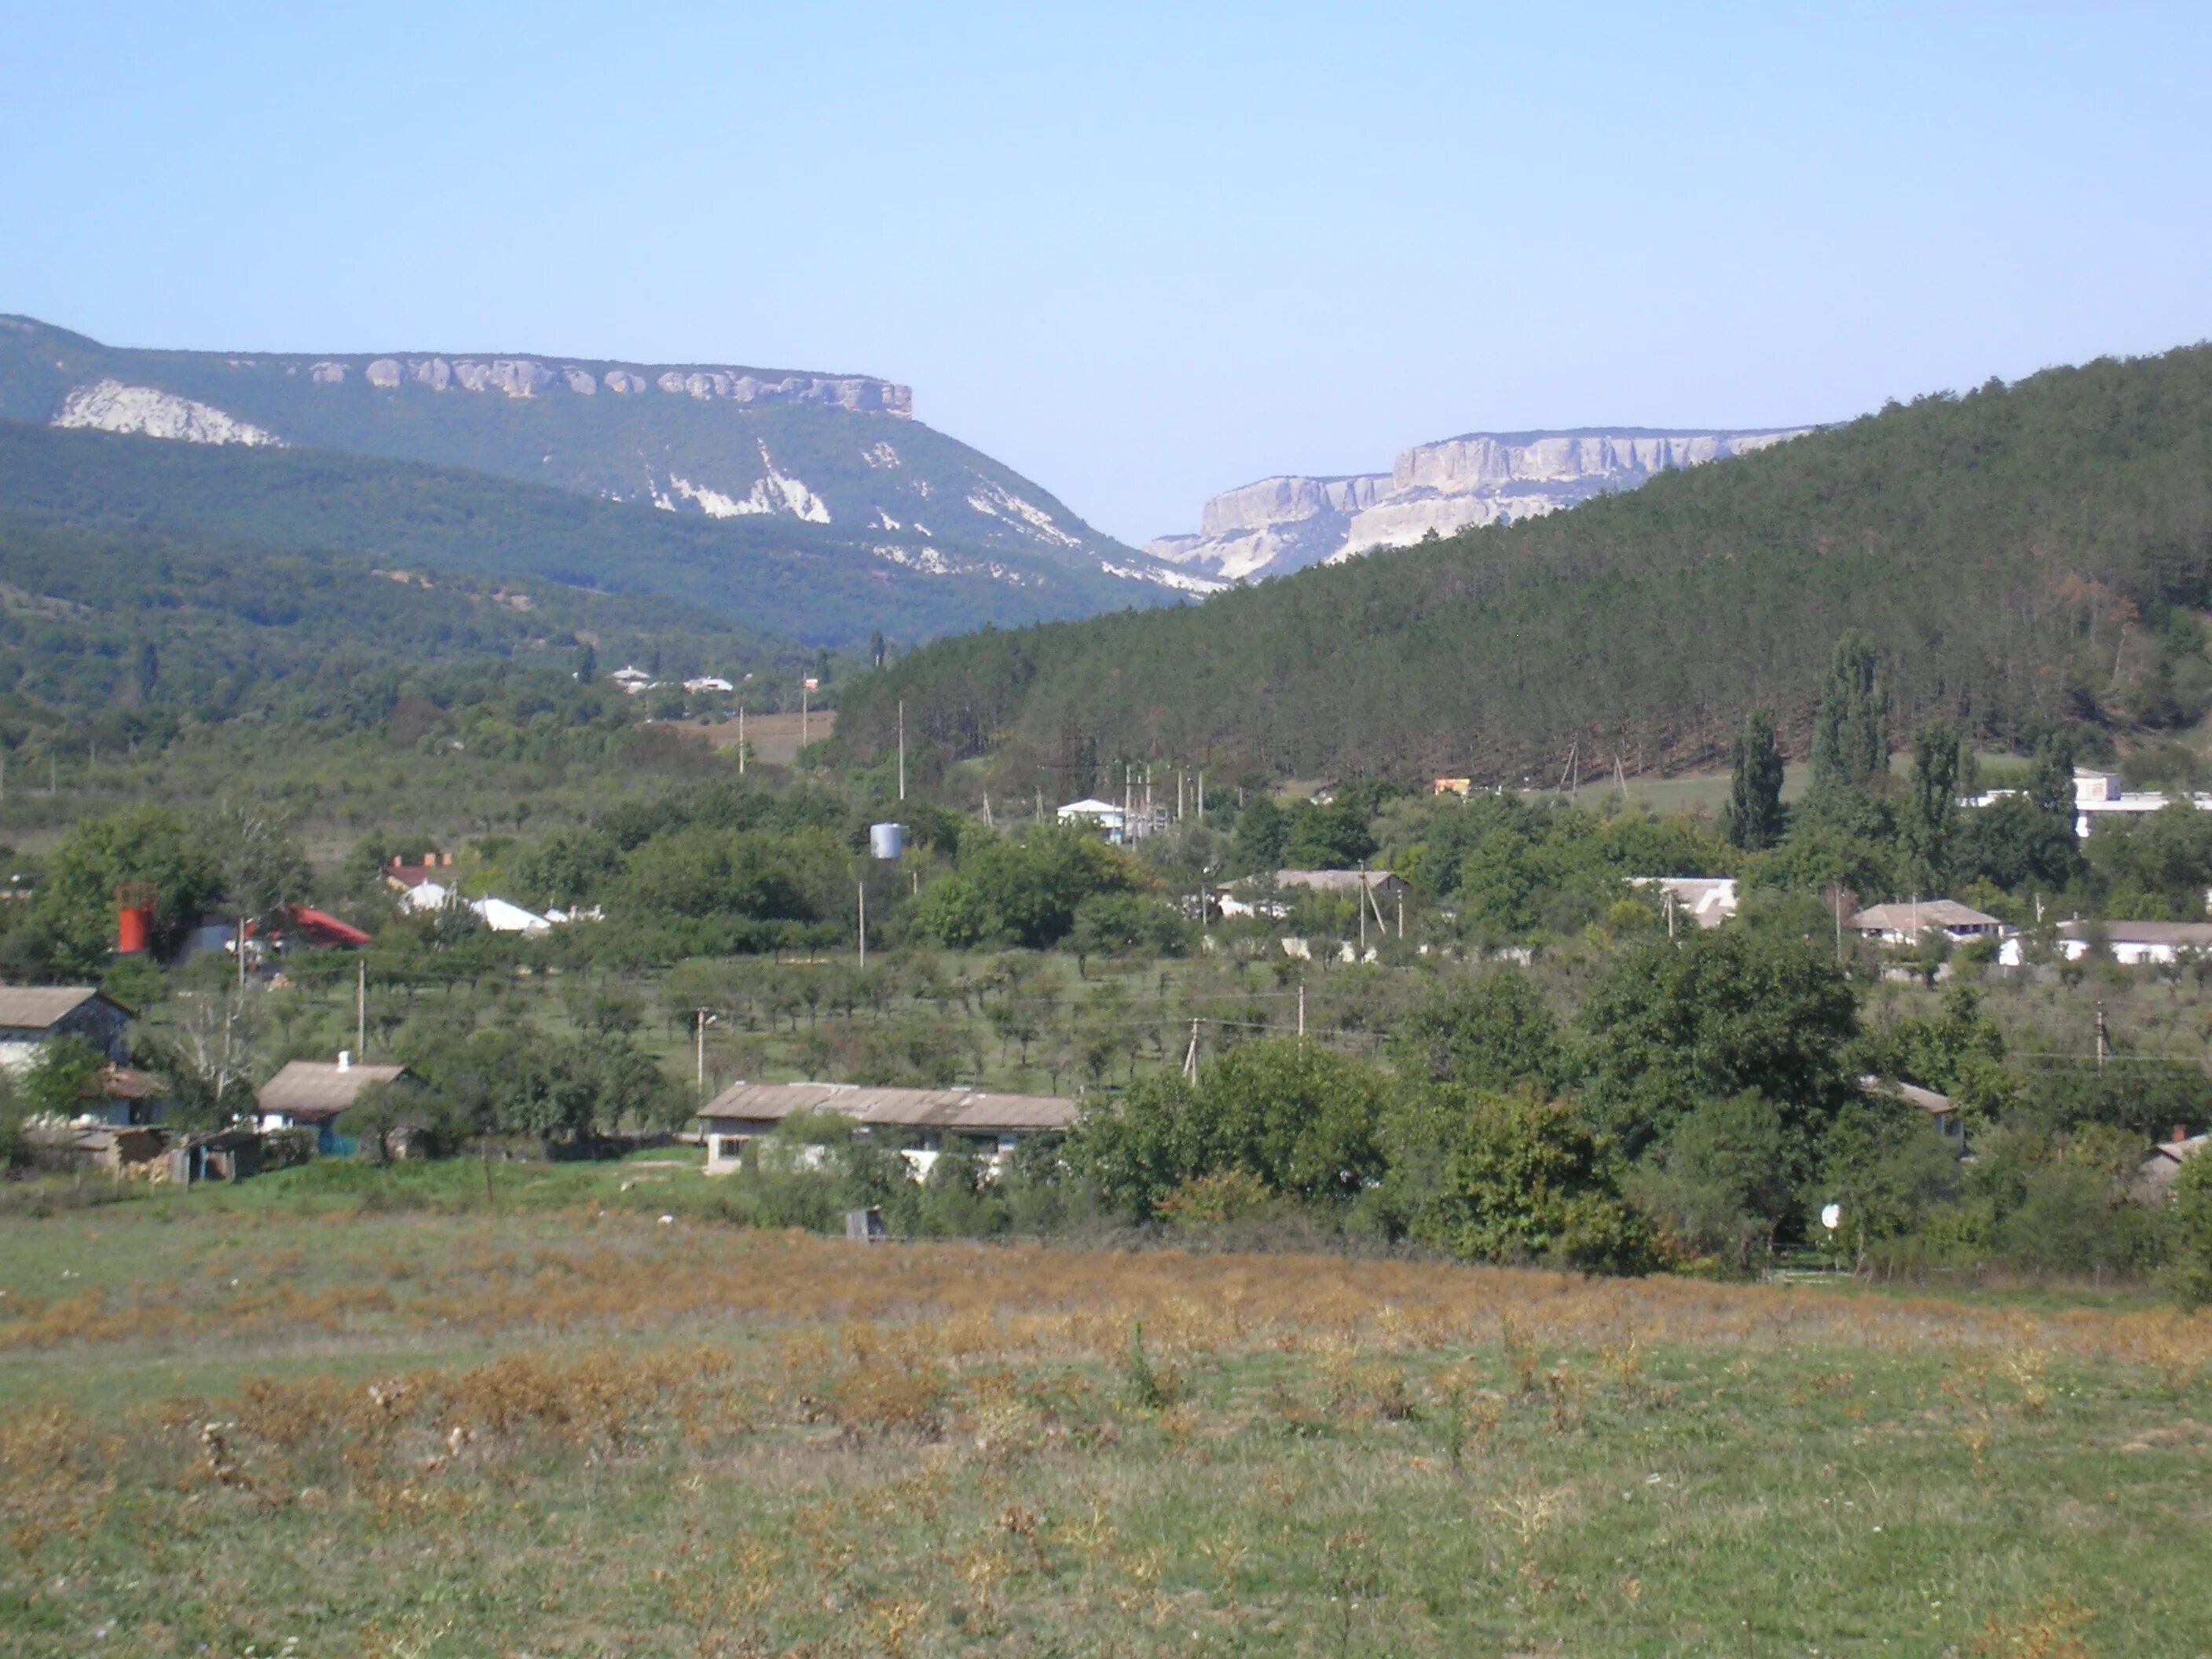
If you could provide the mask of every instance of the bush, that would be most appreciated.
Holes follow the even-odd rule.
[[[2193,1310],[2212,1302],[2212,1156],[2200,1153],[2187,1160],[2173,1182],[2169,1218],[2171,1255],[2168,1279],[2171,1289],[2184,1306]]]

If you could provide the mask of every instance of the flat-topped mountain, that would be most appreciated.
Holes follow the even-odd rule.
[[[25,317],[0,317],[0,419],[208,445],[322,449],[453,467],[690,516],[829,530],[807,540],[921,575],[967,575],[1018,588],[1053,574],[1099,610],[1212,588],[1213,582],[1135,551],[1090,526],[1049,492],[982,453],[914,419],[911,389],[873,376],[721,365],[643,363],[551,356],[396,351],[320,355],[118,349]],[[1069,592],[1045,609],[1066,614]]]
[[[1601,494],[1636,488],[1656,475],[1756,450],[1802,434],[1807,428],[1753,431],[1687,431],[1621,428],[1504,434],[1473,434],[1404,450],[1388,473],[1267,478],[1213,497],[1204,505],[1198,534],[1159,538],[1145,549],[1156,557],[1225,580],[1257,579],[1486,525],[1509,523],[1571,506]]]

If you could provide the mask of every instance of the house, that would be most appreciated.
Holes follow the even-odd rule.
[[[2088,921],[2075,919],[2058,925],[2054,950],[2067,962],[2078,962],[2089,953],[2095,937],[2101,936],[2116,962],[2124,965],[2165,965],[2195,954],[2212,954],[2212,922]],[[2004,967],[2020,967],[2026,961],[2022,940],[2012,938],[2001,947],[1998,961]]]
[[[1060,825],[1087,824],[1103,830],[1109,843],[1119,845],[1123,843],[1126,818],[1124,810],[1119,805],[1093,798],[1086,798],[1058,806],[1055,818]]]
[[[134,1012],[94,987],[0,987],[0,1068],[19,1073],[31,1067],[45,1045],[63,1036],[78,1036],[110,1061],[119,1065],[128,1058],[127,1028]]]
[[[1630,885],[1656,888],[1661,893],[1662,904],[1671,897],[1677,915],[1686,916],[1702,928],[1716,927],[1735,916],[1739,901],[1735,879],[1692,877],[1636,877],[1628,878]]]
[[[496,897],[461,901],[491,932],[520,933],[533,937],[549,933],[553,923],[547,918]],[[399,902],[404,908],[418,912],[439,910],[446,904],[453,890],[440,882],[423,882],[403,894]]]
[[[726,678],[710,675],[687,678],[682,684],[685,692],[696,694],[711,691],[725,693],[733,691],[736,687]]]
[[[1887,945],[1909,946],[1917,944],[1925,934],[1940,933],[1955,945],[2001,938],[2006,927],[2000,920],[1945,898],[1875,905],[1859,911],[1845,924],[1853,931]]]
[[[2171,797],[2161,792],[2126,792],[2118,775],[2078,768],[2074,775],[2076,836],[2087,839],[2097,822],[2111,817],[2148,814],[2160,811],[2176,800],[2187,800],[2201,810],[2212,810],[2212,794],[2202,793],[2183,797]]]
[[[2185,1125],[2175,1125],[2171,1139],[2157,1145],[2149,1158],[2141,1165],[2133,1186],[2137,1197],[2148,1201],[2160,1202],[2171,1197],[2172,1184],[2186,1161],[2203,1152],[2208,1144],[2212,1144],[2212,1134],[2187,1135]]]
[[[309,1127],[316,1131],[319,1152],[342,1155],[351,1150],[349,1141],[337,1132],[337,1121],[356,1104],[362,1092],[371,1085],[412,1082],[412,1074],[403,1066],[355,1064],[349,1053],[342,1051],[336,1063],[290,1060],[258,1091],[254,1125],[261,1132]]]
[[[439,872],[452,870],[454,855],[450,852],[434,852],[425,853],[420,864],[408,865],[402,857],[395,856],[384,871],[386,885],[402,893],[437,879]]]
[[[657,684],[651,675],[631,664],[611,672],[608,678],[627,695],[635,696],[654,687]]]
[[[1956,1103],[1946,1095],[1909,1083],[1889,1081],[1876,1076],[1863,1076],[1858,1079],[1862,1092],[1869,1096],[1893,1097],[1926,1113],[1941,1134],[1952,1145],[1954,1155],[1962,1155],[1966,1149],[1963,1123]]]
[[[1264,915],[1279,920],[1289,914],[1288,906],[1280,899],[1264,896],[1264,890],[1270,878],[1276,894],[1299,889],[1327,892],[1356,893],[1363,890],[1376,897],[1401,896],[1408,890],[1404,881],[1388,871],[1281,869],[1273,872],[1272,878],[1248,877],[1217,886],[1218,912],[1224,917]]]
[[[318,949],[359,949],[373,941],[369,933],[313,907],[295,902],[279,907],[265,943],[281,950],[294,946]],[[262,944],[260,924],[249,921],[246,927],[250,961]],[[416,891],[424,883],[406,890]],[[227,937],[222,948],[228,948]]]
[[[946,1133],[994,1139],[995,1168],[1025,1135],[1064,1132],[1074,1123],[1077,1103],[1055,1097],[988,1092],[965,1089],[926,1090],[806,1082],[782,1085],[738,1082],[715,1097],[699,1114],[710,1175],[732,1173],[741,1167],[746,1142],[771,1133],[787,1117],[799,1113],[834,1112],[850,1119],[858,1135],[881,1130],[912,1135],[921,1143],[908,1160],[920,1179],[934,1158]]]

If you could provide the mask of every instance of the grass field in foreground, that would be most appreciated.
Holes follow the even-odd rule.
[[[861,1245],[591,1207],[494,1215],[301,1212],[261,1206],[131,1205],[0,1223],[0,1650],[21,1656],[1234,1654],[2176,1655],[2212,1652],[2212,1598],[2199,1594],[2212,1500],[2212,1319],[2151,1310],[2060,1310],[1322,1258],[1062,1252],[1031,1246]]]

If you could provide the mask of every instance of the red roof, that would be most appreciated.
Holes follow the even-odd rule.
[[[359,947],[371,943],[372,936],[357,927],[313,908],[300,904],[290,904],[282,907],[284,926],[276,931],[289,929],[304,937],[311,944],[328,947],[343,946]],[[257,923],[249,922],[246,929],[249,938],[258,937],[260,930]]]

